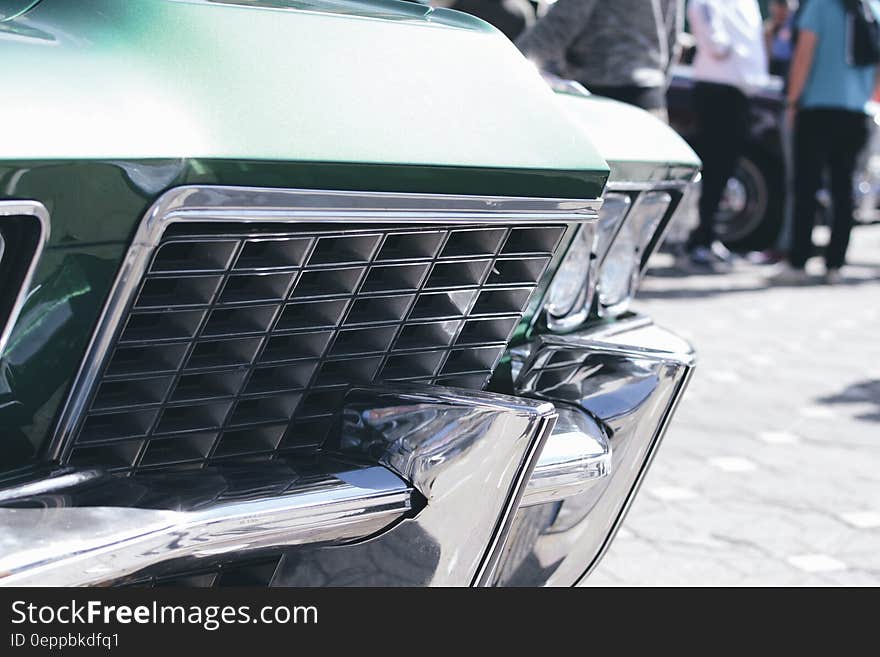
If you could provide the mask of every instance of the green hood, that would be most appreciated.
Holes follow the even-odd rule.
[[[582,96],[566,93],[557,93],[558,101],[568,115],[592,141],[611,167],[610,182],[648,181],[674,179],[690,179],[701,165],[700,159],[685,141],[665,123],[648,113],[633,106],[598,96]]]
[[[505,37],[485,23],[461,13],[390,0],[336,2],[152,0],[44,0],[25,16],[3,24],[0,43],[7,93],[0,109],[0,124],[8,128],[0,145],[0,160],[51,159],[218,159],[408,165],[544,172],[522,190],[522,195],[597,196],[607,173],[605,162],[590,142],[559,111],[551,91]]]

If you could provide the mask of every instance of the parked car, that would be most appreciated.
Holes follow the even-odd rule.
[[[782,123],[785,104],[781,79],[771,78],[766,87],[753,91],[749,97],[751,105],[751,134],[745,155],[740,158],[733,177],[728,182],[717,216],[718,234],[730,249],[741,252],[774,248],[779,235],[786,210],[786,158],[783,145]],[[872,137],[860,158],[853,184],[854,204],[857,222],[870,223],[880,219],[880,149],[877,121],[878,113],[876,103],[869,108],[872,117]],[[694,146],[698,148],[696,120],[692,105],[693,80],[689,64],[674,67],[667,98],[671,125]],[[826,188],[819,191],[820,212],[817,224],[830,224],[830,195]],[[679,241],[687,238],[687,224],[673,228]]]
[[[469,15],[392,0],[79,0],[4,2],[0,34],[6,97],[0,108],[0,219],[2,290],[0,309],[0,583],[8,585],[572,585],[583,579],[606,550],[638,488],[694,369],[692,347],[630,307],[645,264],[698,175],[699,161],[680,136],[644,112],[567,87],[554,92],[499,32]]]

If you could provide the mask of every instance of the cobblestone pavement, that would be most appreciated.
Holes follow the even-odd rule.
[[[880,585],[880,226],[867,226],[854,229],[849,278],[843,285],[768,289],[763,282],[764,269],[741,263],[731,275],[682,277],[671,267],[667,256],[657,256],[654,275],[647,277],[637,308],[694,342],[700,356],[696,374],[615,543],[586,584],[590,585]]]

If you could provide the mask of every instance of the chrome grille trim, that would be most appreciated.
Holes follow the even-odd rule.
[[[663,243],[677,213],[685,204],[685,197],[694,191],[696,184],[701,178],[701,172],[696,170],[688,180],[627,181],[617,181],[609,180],[606,186],[606,192],[626,193],[630,195],[634,203],[640,195],[644,193],[665,191],[673,194],[673,200],[667,212],[654,235],[644,250],[641,266],[640,274],[644,275],[647,270],[648,261],[656,249]]]
[[[9,307],[9,312],[3,317],[3,308],[0,308],[0,359],[4,355],[15,324],[27,298],[36,268],[44,250],[49,237],[50,229],[50,223],[48,210],[42,203],[35,201],[0,201],[0,222],[7,218],[24,217],[32,217],[37,225],[37,234],[32,252],[23,256],[29,259],[18,280],[2,281],[3,285],[17,285],[18,289]],[[22,254],[13,254],[10,249],[11,245],[6,245],[0,252],[0,266],[4,257],[23,257]]]
[[[72,442],[88,408],[94,387],[114,344],[120,322],[124,319],[166,230],[173,224],[220,222],[239,224],[301,223],[328,224],[384,224],[397,226],[433,224],[439,227],[500,224],[513,225],[595,221],[601,200],[567,200],[372,193],[213,187],[180,187],[163,194],[147,213],[122,264],[118,276],[58,424],[48,456],[53,459],[61,459]]]
[[[0,508],[0,586],[46,584],[63,586],[106,585],[131,574],[173,563],[208,564],[214,559],[246,557],[281,547],[316,544],[345,544],[372,536],[398,523],[424,504],[419,492],[387,467],[329,458],[307,462],[280,460],[266,464],[242,464],[188,473],[162,473],[142,477],[120,478],[101,471],[58,471],[55,490],[42,492],[19,489],[6,508]],[[69,474],[81,476],[79,482],[70,482]]]

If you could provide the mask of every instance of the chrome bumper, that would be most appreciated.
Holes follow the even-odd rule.
[[[187,473],[115,478],[96,471],[62,470],[0,491],[0,585],[87,585],[121,583],[134,578],[271,550],[285,554],[272,582],[276,585],[573,585],[595,565],[620,523],[684,389],[693,366],[693,354],[687,343],[639,318],[607,329],[539,340],[514,353],[515,397],[423,386],[354,390],[347,398],[342,426],[323,454],[308,463],[268,462]]]
[[[553,401],[560,408],[564,403],[579,407],[598,420],[606,432],[610,453],[606,476],[592,479],[574,495],[540,505],[519,509],[493,584],[515,586],[571,585],[583,579],[595,567],[610,544],[648,468],[693,372],[696,357],[690,345],[679,337],[652,324],[647,318],[638,318],[589,333],[544,339],[521,354],[517,392]]]

